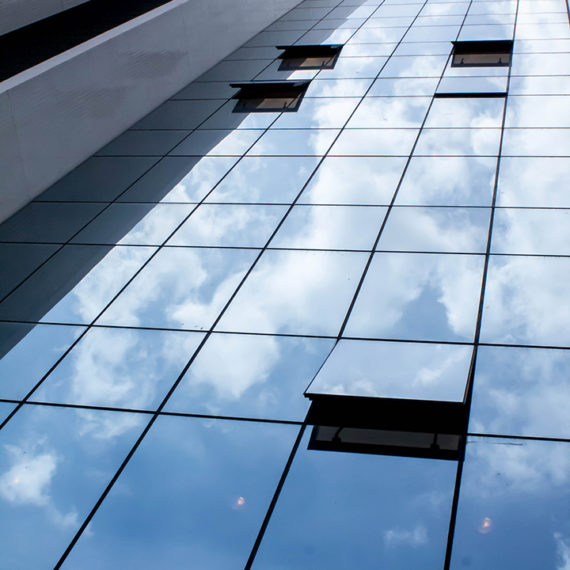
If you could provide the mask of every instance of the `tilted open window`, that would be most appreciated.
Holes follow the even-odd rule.
[[[502,40],[498,41],[463,41],[453,42],[452,60],[451,67],[507,67],[511,64],[513,44],[512,40]]]
[[[336,63],[343,45],[339,44],[333,45],[305,45],[283,46],[277,46],[277,49],[285,50],[279,57],[282,61],[278,69],[281,71],[294,70],[332,69]]]
[[[310,82],[308,81],[288,81],[286,82],[269,82],[233,83],[230,87],[239,88],[238,93],[232,97],[237,100],[233,112],[239,113],[262,112],[297,112],[304,94]]]

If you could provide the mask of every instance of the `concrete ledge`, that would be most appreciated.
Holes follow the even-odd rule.
[[[175,0],[0,83],[0,221],[4,220],[104,145],[297,4],[299,0]]]

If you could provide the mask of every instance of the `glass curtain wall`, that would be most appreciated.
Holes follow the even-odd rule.
[[[0,427],[0,568],[388,569],[560,570],[570,565],[570,424],[567,406],[570,389],[570,194],[568,190],[570,29],[565,0],[423,0],[306,0],[106,146],[0,226]],[[312,449],[308,395],[450,403],[462,406],[467,418],[464,449],[454,458]],[[233,83],[310,80],[297,111],[236,113]],[[452,42],[514,40],[510,66],[452,66]],[[334,67],[283,69],[278,45],[343,45]],[[398,419],[402,430],[417,417],[407,413]]]

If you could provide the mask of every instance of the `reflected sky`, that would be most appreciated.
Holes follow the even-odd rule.
[[[31,401],[104,406],[135,409],[156,409],[203,338],[203,334],[168,331],[92,328],[78,343],[33,394]]]
[[[483,438],[470,438],[467,448],[460,495],[451,568],[469,568],[475,570],[486,570],[495,566],[500,559],[501,566],[526,570],[545,568],[561,570],[567,567],[569,559],[570,530],[568,526],[568,497],[570,466],[570,456],[567,443],[538,442],[519,440],[487,440]]]
[[[28,405],[20,409],[0,433],[0,503],[3,515],[0,519],[0,542],[2,549],[2,563],[7,568],[52,568],[110,480],[141,431],[147,419],[136,414],[65,409]],[[33,537],[33,548],[30,548],[30,533]]]
[[[328,339],[296,338],[260,335],[256,336],[249,335],[219,334],[214,333],[199,353],[165,407],[165,411],[185,412],[232,416],[267,418],[302,421],[310,404],[301,394],[327,356],[335,341]]]
[[[166,248],[161,250],[98,320],[98,324],[138,326],[164,327],[180,329],[206,329],[210,327],[252,263],[258,253],[248,250],[196,249]]]
[[[570,391],[570,352],[561,350],[499,347],[480,347],[478,353],[469,431],[476,433],[484,433],[566,438],[570,438],[570,419],[564,406]]]
[[[510,344],[533,344],[551,346],[570,346],[570,335],[567,324],[570,320],[570,306],[567,293],[567,284],[570,277],[570,259],[564,258],[491,256],[486,284],[481,336],[482,342],[498,342]]]
[[[217,325],[217,330],[253,332],[337,335],[363,270],[367,256],[363,253],[288,251],[266,251]]]
[[[89,532],[84,534],[64,566],[68,568],[93,568],[120,566],[183,568],[190,559],[195,567],[222,570],[244,566],[298,430],[297,426],[161,417],[156,422],[92,522]]]
[[[483,267],[483,260],[481,256],[462,255],[394,253],[376,253],[362,286],[343,335],[368,338],[395,338],[422,340],[473,341]]]
[[[335,347],[331,354],[307,390],[307,394],[328,394],[372,397],[448,401],[463,402],[472,349],[470,346],[465,346],[394,342],[341,340]]]
[[[40,325],[36,326],[13,323],[0,323],[0,332],[0,397],[8,399],[23,399],[29,391],[49,370],[85,329],[80,327],[49,325]]]
[[[255,560],[253,567],[288,569],[325,567],[330,569],[363,568],[421,568],[437,570],[442,569],[456,466],[456,462],[307,450],[310,428],[302,440]]]
[[[65,247],[60,251],[4,301],[0,305],[0,318],[4,319],[69,323],[90,323],[105,307],[119,291],[122,287],[148,259],[156,249],[148,247],[119,247],[70,245]],[[38,288],[42,290],[42,296],[37,295]]]

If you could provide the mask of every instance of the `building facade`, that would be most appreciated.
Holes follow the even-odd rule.
[[[567,410],[570,364],[570,190],[568,186],[570,35],[568,5],[562,0],[473,0],[464,2],[395,0],[305,0],[135,124],[0,225],[0,254],[3,266],[0,296],[0,569],[48,568],[345,569],[570,569],[570,422]],[[326,56],[314,46],[334,46]]]

